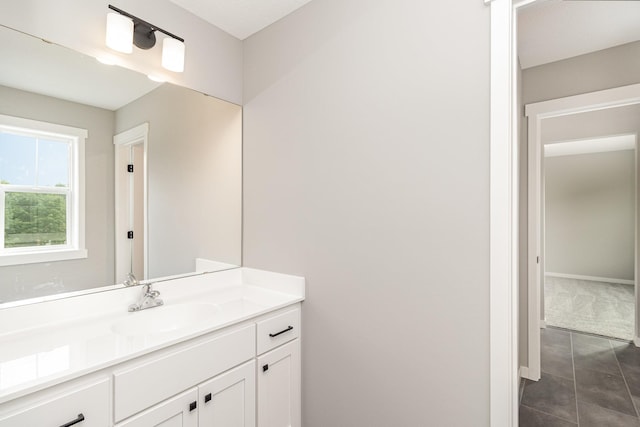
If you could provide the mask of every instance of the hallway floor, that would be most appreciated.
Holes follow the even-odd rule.
[[[627,342],[553,328],[546,328],[541,330],[541,358],[542,378],[537,382],[522,380],[520,393],[520,418],[519,427],[640,427],[640,349]]]

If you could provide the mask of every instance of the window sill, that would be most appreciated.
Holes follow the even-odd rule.
[[[38,253],[31,252],[33,253],[10,254],[0,255],[0,266],[7,266],[51,262],[88,258],[88,251],[85,249],[67,249],[65,250],[61,250]]]

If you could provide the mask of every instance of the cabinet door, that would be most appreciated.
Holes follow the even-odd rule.
[[[110,424],[109,410],[110,406],[110,388],[108,379],[103,379],[98,381],[75,389],[56,391],[52,398],[23,411],[9,415],[5,417],[0,415],[0,427],[36,426],[41,427],[56,427],[64,425],[77,425],[77,427],[102,427]]]
[[[143,358],[138,362],[116,370],[113,375],[114,383],[114,421],[119,422],[170,398],[181,392],[197,385],[255,357],[255,325],[248,325],[238,328],[233,328],[196,340],[191,344],[153,356]]]
[[[255,361],[252,360],[199,386],[199,427],[255,427]]]
[[[258,408],[257,417],[258,427],[301,427],[301,381],[300,340],[296,339],[258,358],[257,390]]]
[[[197,427],[198,423],[197,392],[197,388],[192,388],[147,410],[120,423],[116,427]],[[153,388],[153,383],[148,385]]]

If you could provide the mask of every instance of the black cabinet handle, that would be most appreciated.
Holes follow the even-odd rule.
[[[263,365],[262,370],[263,368],[263,372],[265,372],[269,369],[269,365],[268,364],[264,364],[266,365]]]
[[[204,402],[207,403],[212,400],[212,395],[211,393],[207,393],[209,394],[205,395]]]
[[[189,406],[189,410],[192,411],[196,409],[197,407],[197,401],[193,401],[195,402],[191,402]]]
[[[273,334],[270,333],[269,336],[272,337],[272,338],[287,332],[292,330],[293,328],[293,326],[288,326],[287,328],[277,333]]]
[[[69,427],[77,424],[85,420],[85,418],[83,414],[81,413],[79,414],[78,414],[77,418],[71,421],[60,426],[61,427]]]

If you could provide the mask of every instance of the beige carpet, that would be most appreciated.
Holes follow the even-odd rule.
[[[545,320],[547,325],[628,340],[632,340],[634,333],[633,323],[634,315],[634,286],[628,285],[581,280],[552,277],[546,277],[545,284]]]

